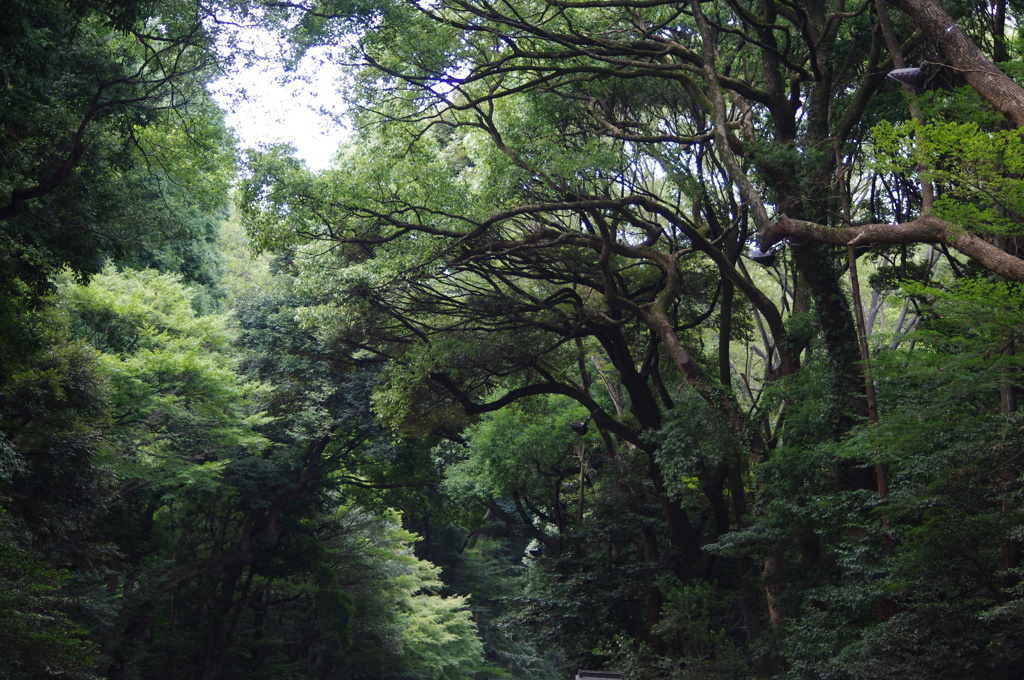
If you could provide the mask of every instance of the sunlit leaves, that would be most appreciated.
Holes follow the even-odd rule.
[[[873,130],[873,138],[877,148],[876,163],[880,171],[910,173],[918,169],[921,179],[934,182],[940,191],[935,206],[936,214],[970,231],[996,235],[1018,234],[1024,214],[1024,180],[1020,179],[1024,164],[1024,144],[1016,130],[983,130],[975,122],[933,122],[923,125],[907,122],[896,126],[884,122]]]
[[[370,641],[381,648],[360,650],[347,661],[359,673],[371,672],[371,668],[363,668],[368,652],[380,655],[372,672],[382,677],[412,677],[427,680],[454,680],[469,677],[480,666],[482,648],[466,597],[437,595],[440,584],[438,567],[413,556],[411,547],[419,538],[396,525],[396,516],[374,516],[353,507],[339,510],[339,519],[351,529],[332,549],[338,551],[339,565],[338,585],[350,594],[357,606],[353,634],[365,645]]]
[[[192,306],[193,293],[173,277],[152,271],[136,272],[107,270],[86,287],[69,285],[65,288],[67,303],[84,336],[105,352],[100,359],[112,388],[113,426],[110,433],[118,458],[129,465],[122,473],[152,480],[170,480],[183,473],[187,484],[200,484],[199,479],[217,475],[225,459],[238,454],[253,455],[269,445],[253,428],[265,421],[252,406],[260,388],[239,378],[228,350],[229,335],[224,318],[197,315]]]
[[[407,610],[399,610],[398,621],[402,628],[402,662],[410,672],[432,680],[455,680],[467,677],[477,669],[482,659],[482,644],[476,634],[476,627],[468,607],[468,598],[421,594],[410,598]]]
[[[465,459],[448,470],[446,484],[456,496],[483,500],[491,496],[502,497],[518,491],[545,496],[551,493],[550,483],[570,475],[579,468],[579,462],[575,457],[579,438],[569,427],[570,422],[583,420],[587,415],[565,398],[538,399],[533,408],[508,408],[488,415],[466,431]]]

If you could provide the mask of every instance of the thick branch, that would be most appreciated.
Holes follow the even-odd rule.
[[[926,216],[901,224],[871,224],[841,228],[831,228],[812,222],[790,219],[784,215],[762,233],[759,240],[761,248],[765,249],[786,238],[807,239],[822,243],[843,246],[851,245],[932,243],[948,245],[990,270],[1008,279],[1024,282],[1024,260],[1006,252],[981,237],[967,233],[960,228],[937,217]]]

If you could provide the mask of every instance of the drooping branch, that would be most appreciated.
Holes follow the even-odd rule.
[[[816,242],[840,246],[863,246],[875,244],[904,244],[925,243],[944,244],[953,248],[990,270],[1010,280],[1024,281],[1024,260],[1008,253],[977,235],[969,234],[961,228],[937,217],[923,216],[909,222],[898,224],[870,224],[840,228],[832,228],[812,222],[791,219],[784,215],[778,221],[771,224],[759,237],[760,247],[766,249],[786,238],[811,240]]]
[[[202,48],[202,26],[197,23],[182,35],[154,37],[132,32],[139,40],[139,47],[144,55],[134,67],[117,77],[97,83],[90,97],[81,99],[88,104],[81,111],[77,126],[63,145],[63,150],[54,149],[51,155],[56,162],[49,168],[39,168],[41,177],[31,184],[11,187],[8,199],[0,196],[0,223],[15,218],[28,210],[31,202],[53,193],[69,179],[86,153],[96,120],[111,110],[135,110],[150,113],[160,110],[180,108],[187,105],[187,98],[180,94],[183,82],[202,73],[210,64],[204,57],[194,61],[185,58]]]

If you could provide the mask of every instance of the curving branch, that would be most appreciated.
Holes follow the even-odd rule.
[[[764,251],[785,238],[804,239],[826,244],[841,246],[864,246],[876,244],[905,244],[924,243],[943,244],[953,248],[990,270],[1008,279],[1024,282],[1024,260],[1008,253],[981,237],[967,232],[956,225],[934,216],[923,216],[911,221],[899,224],[870,224],[840,228],[832,228],[813,222],[792,219],[784,215],[759,235],[759,245]]]
[[[642,448],[645,444],[638,432],[607,414],[600,408],[600,404],[576,386],[553,382],[532,384],[510,390],[501,397],[487,402],[474,401],[449,375],[439,372],[430,374],[430,379],[447,390],[460,405],[467,415],[477,415],[498,410],[522,398],[544,394],[560,394],[571,398],[587,408],[594,414],[593,419],[595,426],[613,433],[624,440]]]
[[[56,149],[49,154],[57,161],[51,168],[39,168],[40,178],[33,184],[12,187],[6,202],[0,194],[0,224],[29,210],[30,202],[51,195],[71,177],[87,150],[94,122],[112,110],[134,110],[149,113],[159,110],[180,108],[187,105],[188,97],[182,93],[182,82],[201,73],[211,65],[204,57],[194,61],[185,58],[202,47],[202,24],[196,23],[180,36],[151,36],[135,31],[129,32],[138,39],[141,52],[140,61],[118,77],[95,83],[95,90],[81,113],[77,125],[64,145],[64,150]]]
[[[870,224],[840,228],[831,228],[817,223],[792,219],[783,214],[777,221],[762,229],[759,238],[760,247],[765,250],[785,238],[794,238],[841,246],[926,243],[943,244],[953,248],[993,272],[1013,281],[1024,281],[1024,260],[1003,250],[981,236],[970,234],[963,228],[928,214],[901,224]],[[937,0],[887,0],[890,4],[904,11],[924,33],[940,46],[952,65],[976,91],[1018,127],[1024,127],[1024,89],[1007,76],[967,37]]]

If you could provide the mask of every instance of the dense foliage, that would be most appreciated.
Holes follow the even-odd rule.
[[[501,0],[263,2],[259,0],[14,0],[0,32],[0,597],[0,678],[415,679],[569,678],[581,667],[621,671],[631,680],[738,678],[1018,678],[1024,665],[1022,335],[1024,328],[1022,47],[1015,30],[1024,9],[1014,2],[716,0],[712,2]],[[355,128],[328,170],[312,172],[285,146],[246,150],[241,163],[207,88],[219,69],[243,62],[252,31],[270,31],[289,66],[314,53],[349,67],[342,88]],[[885,74],[922,64],[904,87]]]

